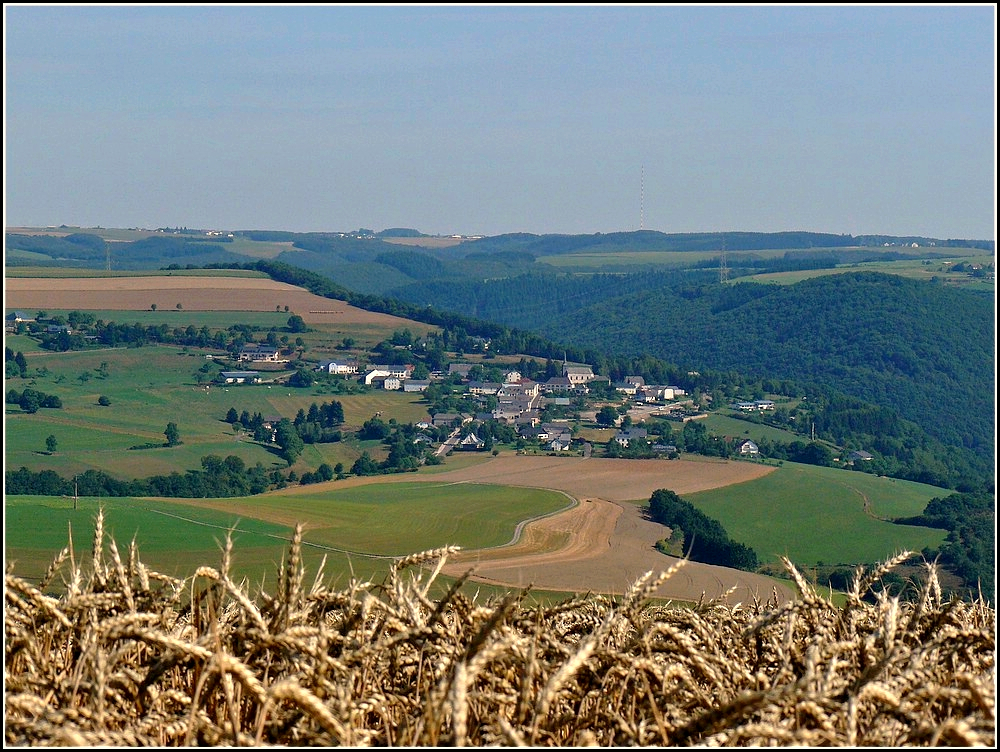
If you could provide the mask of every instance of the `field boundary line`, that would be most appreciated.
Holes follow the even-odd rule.
[[[146,507],[146,511],[163,515],[197,525],[212,528],[271,538],[288,542],[290,538],[271,533],[250,531],[234,527],[229,527],[200,521],[160,510],[153,509]],[[368,558],[393,560],[401,558],[406,555],[389,555],[359,552],[307,541],[303,539],[301,543],[306,546],[328,551]]]

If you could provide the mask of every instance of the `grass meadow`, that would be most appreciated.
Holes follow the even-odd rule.
[[[794,441],[806,441],[808,438],[790,431],[774,427],[742,420],[720,412],[712,412],[702,422],[710,433],[749,439],[755,441],[765,440],[786,443]]]
[[[102,470],[118,477],[140,477],[201,468],[200,459],[207,454],[236,455],[249,464],[263,463],[266,468],[286,466],[274,453],[238,434],[223,420],[230,408],[271,417],[294,418],[298,410],[336,400],[344,406],[345,428],[356,428],[379,412],[403,422],[416,422],[428,416],[420,394],[379,390],[366,393],[341,395],[324,385],[305,390],[266,384],[222,386],[197,384],[201,369],[209,362],[201,351],[173,346],[154,346],[59,353],[24,349],[32,378],[10,380],[8,388],[22,389],[27,386],[62,399],[62,409],[42,409],[29,416],[12,404],[5,407],[5,459],[8,468],[52,469],[65,477],[91,469]],[[383,450],[379,443],[350,441],[308,446],[294,468],[298,472],[314,470],[322,463],[351,465],[366,450],[377,459]],[[182,444],[165,448],[164,432],[169,421],[177,424]],[[56,453],[45,453],[48,435],[57,437]],[[24,337],[8,337],[7,346],[18,350]],[[102,407],[97,400],[105,395],[111,404]]]
[[[785,462],[777,471],[755,480],[719,489],[687,495],[683,498],[723,525],[730,537],[753,548],[763,563],[777,563],[783,555],[800,566],[824,564],[849,565],[875,561],[894,550],[920,551],[925,547],[937,547],[944,541],[945,530],[891,524],[887,519],[920,514],[930,499],[950,493],[946,490],[922,484],[839,469]]]

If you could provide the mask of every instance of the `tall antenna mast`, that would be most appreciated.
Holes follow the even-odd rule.
[[[726,256],[726,245],[725,234],[722,237],[722,246],[719,269],[719,278],[720,282],[724,282],[728,281],[729,273]]]
[[[640,189],[640,230],[644,230],[644,165],[641,166]]]

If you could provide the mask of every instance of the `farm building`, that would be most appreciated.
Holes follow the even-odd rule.
[[[260,379],[260,372],[252,371],[221,371],[218,378],[223,383],[230,384],[259,383]]]

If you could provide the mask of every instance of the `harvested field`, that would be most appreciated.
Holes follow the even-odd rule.
[[[646,500],[656,489],[667,488],[681,495],[730,485],[755,479],[775,470],[772,466],[751,463],[719,460],[637,460],[598,458],[535,456],[516,456],[507,454],[495,457],[486,462],[434,477],[446,477],[455,482],[502,483],[506,485],[548,488],[564,491],[579,499],[593,497],[615,501]]]
[[[299,287],[264,278],[250,277],[203,277],[178,274],[174,276],[144,276],[57,278],[41,278],[13,277],[5,279],[6,307],[29,310],[149,310],[154,303],[162,310],[174,309],[178,303],[187,311],[273,311],[286,306],[308,324],[381,324],[388,327],[412,325],[409,320],[356,308],[344,302],[315,295]]]

